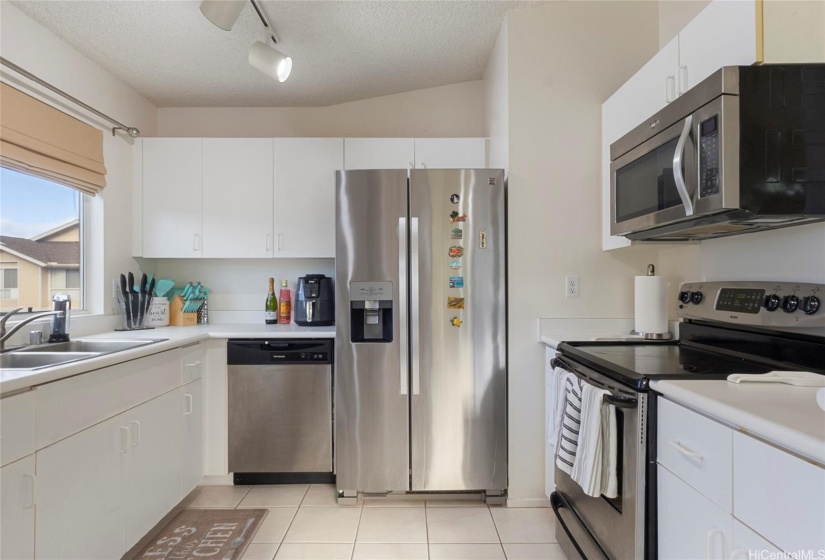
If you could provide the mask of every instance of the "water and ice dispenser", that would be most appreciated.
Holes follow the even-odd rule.
[[[392,282],[351,282],[350,287],[350,300],[351,342],[388,343],[393,341],[393,287]]]

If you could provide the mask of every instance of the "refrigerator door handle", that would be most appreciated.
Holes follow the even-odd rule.
[[[408,395],[408,341],[407,318],[407,219],[401,216],[398,221],[398,227],[399,281],[398,299],[399,303],[400,347],[400,395]]]
[[[420,373],[419,353],[420,339],[419,286],[419,227],[418,218],[412,216],[411,221],[411,235],[410,244],[411,266],[411,323],[412,327],[411,340],[412,382],[412,391],[413,395],[419,395]]]

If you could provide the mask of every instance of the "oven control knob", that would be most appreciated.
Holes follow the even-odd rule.
[[[681,303],[686,304],[690,303],[690,292],[688,291],[681,291],[678,296]]]
[[[783,297],[782,306],[782,310],[788,313],[791,313],[797,310],[799,306],[799,301],[798,296],[793,295]]]
[[[821,302],[819,298],[815,296],[809,296],[803,298],[801,303],[800,308],[806,315],[811,315],[817,312],[821,306]]]
[[[763,305],[767,311],[773,312],[778,308],[781,302],[781,298],[775,294],[771,294],[766,297]]]
[[[692,292],[690,295],[690,299],[692,303],[697,305],[701,303],[703,299],[703,295],[701,291],[695,291],[697,292]]]

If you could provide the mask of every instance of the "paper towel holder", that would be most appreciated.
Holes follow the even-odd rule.
[[[672,334],[670,332],[658,333],[651,333],[639,332],[634,329],[629,333],[632,335],[641,337],[646,340],[657,340],[661,341],[665,340],[669,340],[673,338]],[[647,276],[655,276],[655,268],[653,264],[649,264],[647,267]]]

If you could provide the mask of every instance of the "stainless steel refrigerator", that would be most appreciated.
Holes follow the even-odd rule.
[[[359,492],[376,493],[446,491],[481,491],[501,501],[507,486],[506,260],[504,175],[502,170],[480,169],[448,170],[411,170],[338,171],[336,178],[336,259],[335,448],[339,497],[352,498]]]

